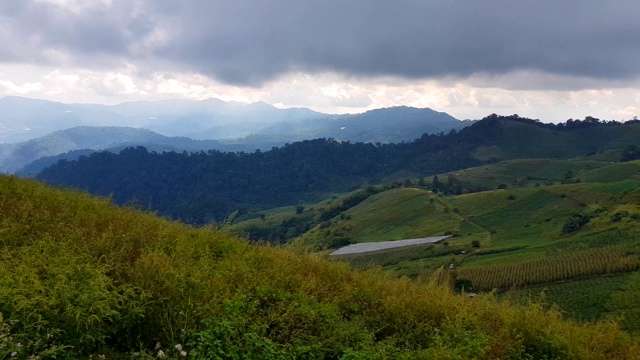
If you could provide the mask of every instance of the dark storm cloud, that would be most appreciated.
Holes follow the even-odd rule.
[[[98,3],[83,7],[80,12],[43,1],[6,1],[0,2],[0,22],[2,29],[0,33],[0,54],[11,54],[6,58],[0,58],[0,61],[17,61],[37,63],[57,62],[61,56],[70,56],[77,65],[88,66],[97,65],[90,63],[96,61],[107,63],[114,58],[131,56],[131,47],[139,42],[152,28],[143,15],[137,13],[130,2],[115,2],[116,6],[105,6]]]
[[[360,76],[391,75],[412,78],[466,77],[479,73],[498,75],[519,70],[531,70],[560,75],[604,80],[633,78],[640,74],[640,3],[636,1],[471,1],[280,0],[260,1],[181,1],[169,0],[140,2],[114,0],[110,6],[95,6],[79,12],[65,11],[43,2],[13,1],[0,2],[2,24],[0,53],[27,61],[43,50],[55,50],[70,54],[84,67],[89,55],[99,55],[165,70],[177,69],[198,72],[231,84],[256,85],[292,70],[311,71],[333,71]]]

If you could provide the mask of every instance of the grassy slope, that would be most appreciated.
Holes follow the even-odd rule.
[[[423,237],[427,234],[441,234],[454,228],[457,222],[453,217],[438,210],[439,204],[429,202],[429,195],[427,191],[413,188],[399,188],[372,196],[345,212],[346,220],[335,219],[329,231],[343,230],[347,232],[352,242],[371,242]],[[296,241],[300,243],[313,244],[321,248],[328,235],[322,226],[318,226]]]
[[[275,359],[298,358],[340,358],[344,359],[427,358],[638,358],[640,345],[612,324],[581,325],[562,320],[557,313],[543,311],[536,305],[510,306],[488,295],[472,299],[454,295],[442,286],[392,279],[379,272],[352,273],[346,266],[273,248],[252,247],[224,232],[208,229],[195,229],[75,193],[50,189],[37,183],[0,176],[0,317],[6,324],[0,330],[0,358],[8,358],[13,351],[20,359],[35,355],[45,358],[86,358],[103,353],[108,358],[128,358],[141,351],[137,358],[156,356],[156,342],[168,356],[179,358],[178,342],[191,358],[250,358]]]
[[[352,242],[380,241],[440,235],[447,231],[479,240],[496,238],[490,235],[491,230],[504,232],[496,237],[505,245],[510,246],[509,242],[521,243],[523,235],[539,239],[557,231],[571,211],[580,210],[587,201],[607,201],[611,197],[634,186],[632,181],[608,187],[604,182],[589,185],[579,184],[556,186],[545,186],[545,184],[559,184],[569,170],[577,180],[583,177],[591,181],[601,180],[606,173],[614,174],[607,179],[612,182],[633,178],[634,169],[640,170],[640,162],[612,164],[608,162],[586,159],[578,160],[564,160],[542,159],[514,160],[459,171],[451,174],[464,183],[476,185],[483,184],[495,189],[500,184],[508,184],[509,193],[501,190],[469,194],[456,197],[437,198],[432,202],[428,191],[414,188],[400,188],[372,196],[358,205],[344,212],[350,219],[335,218],[329,227],[325,225],[314,228],[295,242],[321,247],[329,232],[340,231],[346,233]],[[527,223],[536,222],[536,229],[527,229],[521,218],[527,213]],[[493,224],[499,222],[501,229],[492,229]],[[442,182],[446,181],[447,173],[440,176]],[[294,216],[291,212],[279,216]],[[426,183],[430,183],[433,178],[426,178]],[[614,188],[620,190],[610,193]]]
[[[635,174],[632,169],[636,169],[637,163],[628,163],[624,164],[614,163],[607,158],[603,160],[599,159],[605,154],[598,154],[598,156],[569,160],[551,159],[528,159],[508,160],[496,163],[461,170],[439,176],[440,181],[446,181],[448,175],[452,175],[464,183],[494,189],[503,184],[510,188],[514,187],[547,185],[561,182],[569,170],[573,173],[573,178],[588,182],[607,182],[624,180]],[[429,184],[433,181],[433,177],[428,177],[424,180]]]
[[[516,160],[456,172],[455,176],[469,182],[478,182],[490,179],[496,183],[510,183],[508,189],[482,192],[452,197],[440,197],[431,203],[427,191],[415,189],[399,189],[376,195],[346,212],[351,218],[346,220],[335,219],[331,226],[324,229],[317,228],[297,239],[297,243],[313,244],[317,248],[327,234],[339,229],[354,242],[388,240],[412,237],[440,235],[447,229],[457,235],[444,245],[432,245],[377,254],[354,256],[345,259],[358,268],[377,266],[396,274],[420,277],[452,264],[454,269],[448,271],[453,278],[470,278],[479,290],[528,286],[540,291],[546,287],[563,286],[584,289],[576,292],[576,300],[563,301],[560,290],[550,293],[548,300],[559,304],[572,316],[579,319],[600,319],[620,313],[621,301],[615,302],[607,282],[598,279],[612,279],[611,274],[630,272],[640,267],[640,221],[636,220],[640,215],[636,191],[640,183],[636,179],[640,173],[640,162],[612,164],[608,161],[587,160]],[[568,234],[562,234],[563,225],[573,213],[596,213],[584,229]],[[623,325],[628,329],[639,330],[633,323],[640,323],[640,307],[631,301]],[[567,171],[572,171],[575,178],[593,182],[561,185],[559,181]],[[511,184],[527,177],[540,179],[542,183],[556,183],[549,186],[525,183],[523,189]],[[631,284],[616,292],[633,294],[640,289],[640,285]],[[481,242],[481,248],[474,251],[470,245],[473,240]],[[614,220],[615,214],[625,214],[620,221]],[[613,301],[618,307],[604,306]]]

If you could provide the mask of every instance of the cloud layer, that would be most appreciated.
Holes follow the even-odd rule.
[[[264,101],[284,107],[302,106],[329,113],[359,112],[381,107],[403,105],[434,108],[460,118],[481,118],[491,113],[514,114],[552,121],[589,116],[624,120],[640,114],[640,27],[637,20],[640,2],[628,0],[610,2],[591,0],[541,1],[477,0],[223,0],[24,0],[0,2],[0,95],[19,95],[66,102],[93,102],[114,104],[122,101],[179,98],[203,99],[211,97],[245,102]]]
[[[546,76],[525,76],[502,82],[501,87],[518,89],[535,88],[539,89],[584,88],[596,87],[600,84],[625,86],[640,76],[640,27],[638,21],[640,2],[622,0],[612,3],[592,0],[570,1],[517,1],[505,0],[469,1],[442,0],[426,1],[333,0],[207,1],[143,0],[137,1],[94,1],[90,2],[55,0],[0,1],[0,62],[75,66],[101,69],[132,64],[142,71],[184,71],[201,74],[227,84],[257,87],[292,71],[311,73],[333,72],[361,78],[390,76],[411,79],[484,79],[489,82],[511,73],[542,74]],[[558,82],[556,75],[568,80]]]

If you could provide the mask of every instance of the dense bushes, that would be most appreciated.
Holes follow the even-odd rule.
[[[574,213],[571,217],[567,219],[563,225],[562,230],[562,234],[566,234],[574,232],[580,229],[588,223],[593,216],[592,214],[584,213]]]

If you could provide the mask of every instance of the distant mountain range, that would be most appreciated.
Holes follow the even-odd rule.
[[[380,109],[354,115],[336,115],[320,113],[304,108],[279,109],[262,102],[249,104],[210,99],[200,101],[188,100],[172,100],[152,102],[144,101],[128,102],[115,105],[85,104],[69,104],[18,97],[0,97],[0,143],[16,143],[36,138],[57,131],[79,126],[123,126],[148,129],[166,136],[183,136],[195,139],[236,139],[251,136],[268,137],[280,140],[291,141],[324,137],[334,137],[340,140],[393,142],[413,140],[423,133],[433,133],[461,128],[469,124],[455,119],[447,114],[425,109],[403,107]]]
[[[143,146],[152,151],[162,152],[174,151],[179,152],[186,151],[191,152],[214,149],[227,152],[246,151],[254,151],[258,149],[266,149],[282,144],[266,140],[254,139],[250,142],[215,140],[195,140],[184,137],[167,137],[146,129],[140,129],[125,127],[100,127],[80,126],[69,129],[57,131],[45,136],[19,143],[0,144],[0,172],[9,173],[16,173],[23,176],[33,176],[45,167],[53,164],[61,159],[74,160],[80,156],[103,150],[107,150],[116,153],[127,147],[136,146]]]
[[[259,134],[271,139],[278,140],[298,141],[317,138],[333,138],[340,141],[383,143],[395,143],[414,140],[421,135],[425,133],[431,134],[451,131],[452,129],[459,130],[473,123],[473,121],[460,121],[445,113],[426,108],[422,109],[404,106],[372,110],[361,114],[349,115],[338,115],[320,119],[312,119],[308,121],[288,122],[277,123],[259,130]]]
[[[243,137],[252,134],[256,129],[279,122],[299,120],[317,117],[325,117],[329,115],[299,108],[279,109],[265,103],[248,104],[211,99],[199,101],[187,100],[173,100],[152,102],[144,101],[128,102],[115,105],[85,104],[69,104],[18,97],[0,97],[0,142],[20,142],[48,134],[54,131],[66,129],[77,126],[124,126],[149,129],[168,136],[187,136],[200,139],[215,139]]]
[[[444,133],[470,125],[473,121],[460,121],[447,114],[426,108],[399,107],[379,109],[353,115],[333,115],[320,113],[304,108],[279,109],[262,102],[248,104],[210,99],[201,101],[179,100],[152,102],[139,101],[110,106],[94,104],[67,104],[17,97],[0,98],[0,172],[32,175],[60,159],[73,160],[82,155],[99,150],[118,151],[128,146],[142,145],[153,151],[196,151],[213,149],[223,151],[247,151],[264,150],[290,142],[321,138],[331,138],[342,141],[382,143],[394,143],[413,140],[423,134]]]

